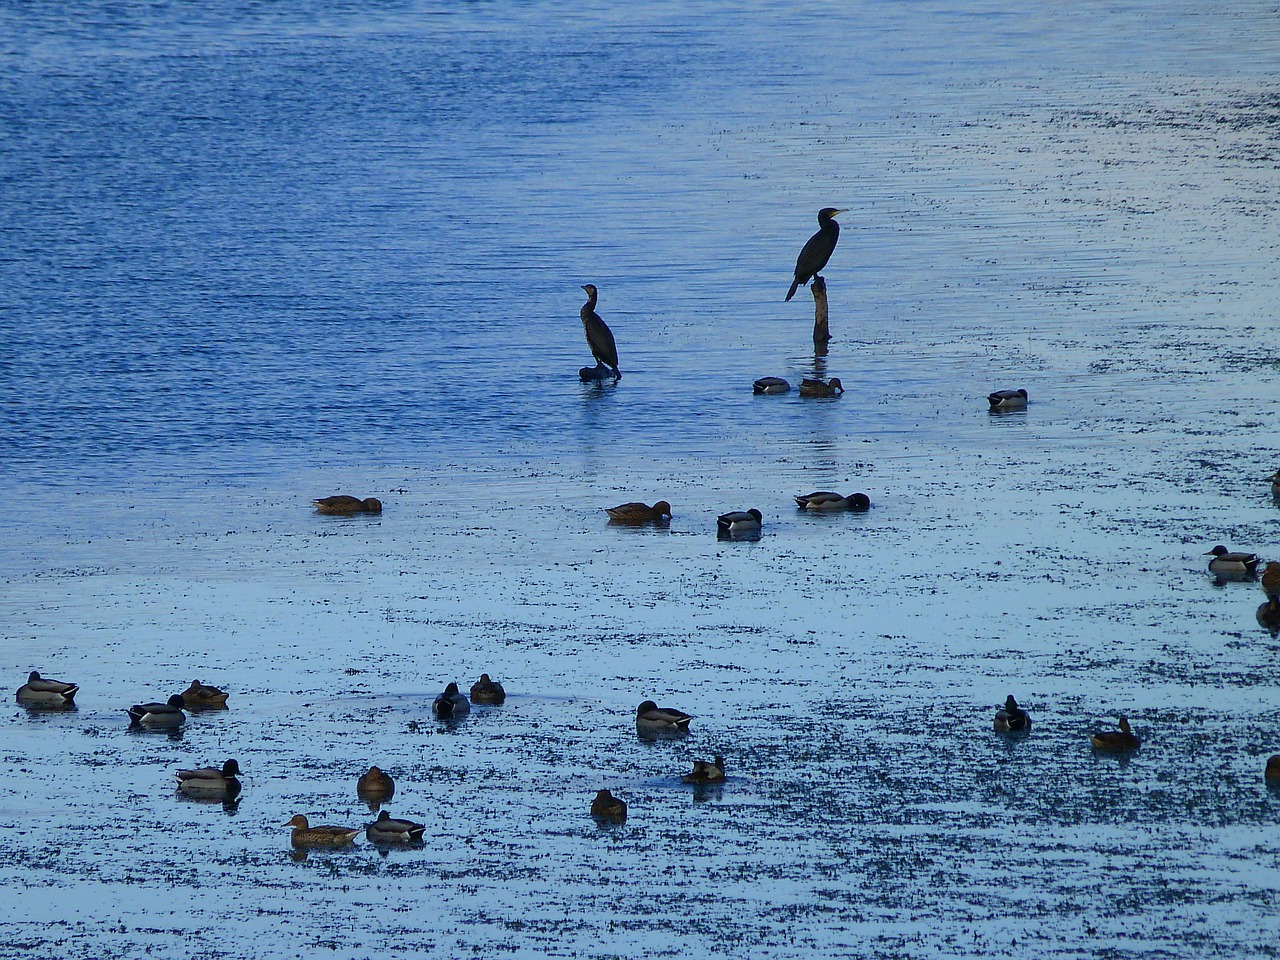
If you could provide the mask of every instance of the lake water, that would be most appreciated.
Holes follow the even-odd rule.
[[[1261,778],[1266,757],[1280,751],[1280,644],[1255,623],[1256,583],[1214,584],[1202,556],[1215,542],[1274,556],[1280,515],[1265,478],[1280,466],[1280,363],[1274,309],[1280,285],[1280,15],[1268,4],[854,2],[846,4],[317,3],[0,5],[0,455],[13,502],[0,548],[0,660],[14,690],[32,668],[82,684],[75,713],[29,713],[11,702],[0,735],[11,776],[0,787],[0,957],[490,956],[1273,957],[1280,928],[1280,799]],[[398,779],[390,811],[428,824],[422,849],[291,853],[285,822],[368,823],[354,783],[375,762]],[[783,303],[796,254],[826,205],[848,208],[830,266],[831,354],[814,357],[810,294]],[[180,736],[128,733],[124,707],[184,690],[194,676],[231,691],[229,711],[193,716]],[[590,361],[577,312],[589,281],[618,340],[623,380],[583,386],[576,370]],[[235,809],[174,797],[172,771],[236,757],[247,776]],[[467,686],[484,670],[504,681],[510,698],[451,727],[432,722],[429,703],[450,679]],[[687,739],[639,741],[632,716],[644,698],[697,715]],[[755,377],[840,376],[840,399],[752,396]],[[797,512],[790,497],[821,488],[869,494],[871,512],[814,517]],[[670,528],[611,529],[601,508],[634,499],[673,503]],[[1125,714],[1144,743],[1131,759],[1093,755],[1086,737]],[[317,517],[311,498],[341,492],[383,499],[380,517]],[[1033,734],[1011,742],[990,732],[995,708],[1011,692],[1033,712]],[[718,542],[715,515],[753,506],[766,516],[759,542]],[[587,809],[602,786],[631,804],[625,825],[598,828]],[[717,753],[729,766],[724,786],[695,791],[678,776]],[[1032,397],[1026,411],[989,414],[986,393],[1021,385]]]

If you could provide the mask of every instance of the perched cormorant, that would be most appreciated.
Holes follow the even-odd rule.
[[[848,210],[827,207],[819,211],[818,216],[819,230],[805,244],[797,259],[794,280],[785,298],[788,302],[794,295],[800,285],[806,284],[826,266],[836,246],[839,235],[839,224],[834,220],[835,216]]]
[[[595,311],[598,298],[597,288],[591,284],[585,284],[582,288],[587,292],[588,300],[579,311],[586,338],[593,356],[599,365],[611,367],[615,381],[621,379],[616,345],[614,337],[609,327]]]

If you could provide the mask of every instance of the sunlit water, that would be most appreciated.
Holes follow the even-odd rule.
[[[1260,771],[1280,745],[1277,644],[1255,624],[1256,584],[1213,585],[1200,554],[1217,542],[1268,554],[1280,517],[1264,477],[1276,469],[1280,21],[1266,5],[882,3],[697,8],[531,4],[5,5],[0,14],[0,452],[11,502],[0,550],[0,634],[12,688],[33,668],[83,684],[76,713],[9,712],[0,740],[12,774],[0,790],[0,956],[278,955],[1083,957],[1273,955],[1280,926],[1278,806]],[[398,778],[392,812],[428,823],[423,850],[289,854],[287,819],[359,824],[372,818],[353,785],[371,762]],[[782,303],[795,255],[825,204],[850,208],[830,267],[832,351],[813,356],[808,292]],[[183,690],[194,676],[232,691],[230,711],[193,717],[180,737],[126,734],[125,706]],[[622,382],[582,386],[581,284],[591,281],[620,344]],[[172,770],[234,756],[248,775],[238,809],[175,799]],[[452,678],[467,686],[484,670],[506,681],[509,701],[447,729],[430,721],[429,700]],[[698,715],[685,741],[637,741],[631,714],[648,697]],[[761,375],[841,377],[842,398],[752,397],[750,381]],[[664,497],[675,506],[670,529],[608,529],[601,507]],[[790,497],[816,488],[869,493],[869,514],[799,515]],[[1131,760],[1093,756],[1086,737],[1126,713],[1145,744]],[[316,517],[309,500],[335,491],[382,498],[382,517]],[[717,542],[714,515],[754,505],[766,514],[759,543]],[[1011,692],[1033,711],[1032,736],[1008,742],[989,732],[994,708]],[[631,803],[627,824],[600,830],[586,812],[602,785]],[[677,776],[719,752],[730,781],[697,793]],[[1030,390],[1027,411],[991,416],[984,395],[1006,385]]]

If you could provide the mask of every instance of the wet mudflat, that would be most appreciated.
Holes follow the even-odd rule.
[[[245,176],[212,169],[242,205],[194,229],[179,207],[167,234],[95,264],[65,237],[75,204],[37,180],[36,223],[6,265],[13,401],[4,409],[4,457],[20,472],[1,545],[4,670],[15,689],[31,668],[82,683],[76,712],[29,712],[11,703],[0,736],[11,776],[0,786],[0,956],[1272,956],[1280,927],[1280,796],[1267,790],[1263,764],[1280,749],[1279,642],[1257,626],[1255,582],[1214,584],[1201,555],[1217,542],[1273,556],[1280,518],[1264,477],[1277,469],[1274,21],[1247,8],[1085,8],[1047,23],[944,6],[911,15],[862,7],[782,36],[768,10],[749,9],[730,32],[708,14],[613,25],[606,9],[573,24],[603,31],[610,65],[634,61],[600,88],[550,98],[508,75],[475,74],[518,105],[507,118],[448,113],[442,124],[474,124],[449,154],[414,154],[417,114],[396,113],[353,149],[321,141],[300,171],[369,190],[370,208],[326,207],[349,244],[310,231],[310,206],[293,207],[299,263],[283,263],[269,290],[254,287],[270,269],[232,243],[272,219],[279,154],[250,152]],[[154,22],[98,50],[68,24],[29,28],[61,40],[18,58],[33,89],[100,56],[108,76],[138,81],[127,54],[178,73],[220,70],[224,54],[261,56],[261,90],[284,82],[273,63],[334,44],[395,67],[431,32],[416,17],[307,19],[225,33],[230,52],[199,45],[220,32]],[[284,822],[367,824],[355,779],[374,762],[397,780],[391,812],[427,823],[422,846],[292,853]],[[835,340],[826,359],[809,355],[807,294],[783,308],[790,261],[827,202],[855,208],[828,273]],[[229,710],[193,715],[180,734],[129,733],[124,709],[197,679],[230,690]],[[626,371],[618,385],[581,385],[577,285],[594,277]],[[464,277],[449,272],[476,196],[521,211],[521,239]],[[149,275],[166,240],[210,244],[243,294],[174,306],[200,273],[182,262]],[[495,35],[538,63],[541,21],[440,26],[458,52],[461,78]],[[246,774],[237,805],[177,797],[172,772],[235,757]],[[442,724],[429,704],[449,680],[505,682],[508,700]],[[841,377],[847,393],[835,400],[751,396],[760,375]],[[200,103],[170,134],[211,164],[226,103]],[[633,714],[642,699],[695,713],[683,739],[637,739]],[[868,513],[810,516],[790,497],[819,488],[870,495]],[[669,527],[607,527],[603,506],[668,499]],[[1130,758],[1094,754],[1087,735],[1124,714],[1144,745]],[[757,542],[718,542],[714,516],[759,507],[765,529]],[[385,504],[381,516],[317,516],[310,498],[345,491]],[[1032,712],[1026,738],[994,735],[990,719],[1009,693]],[[587,814],[601,787],[630,805],[624,825],[598,826]],[[722,754],[729,770],[722,786],[679,782],[695,760]],[[1027,410],[991,415],[985,394],[1026,387]],[[242,116],[244,139],[279,131],[275,113]],[[295,89],[284,117],[308,129],[310,95]],[[91,125],[94,96],[62,108],[68,126]],[[180,70],[150,48],[200,49]],[[375,187],[361,178],[372,155],[392,176]]]

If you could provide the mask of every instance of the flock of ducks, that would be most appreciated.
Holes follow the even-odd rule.
[[[631,526],[668,523],[672,518],[671,504],[665,500],[659,500],[651,506],[643,502],[629,502],[605,509],[610,525]],[[834,512],[841,511],[864,512],[870,509],[871,501],[867,495],[859,492],[847,495],[829,491],[816,491],[793,497],[799,509],[820,512]],[[762,530],[763,514],[759,509],[751,508],[746,510],[731,511],[717,516],[717,533],[723,539],[756,539]]]

